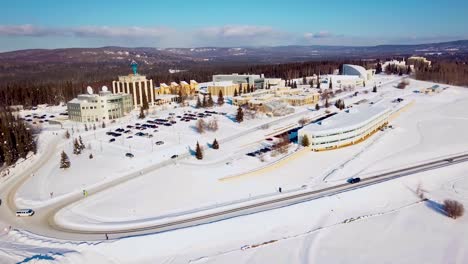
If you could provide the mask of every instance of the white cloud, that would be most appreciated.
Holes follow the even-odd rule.
[[[40,27],[28,24],[23,25],[0,25],[0,36],[32,36],[36,37],[51,36],[65,36],[88,37],[107,38],[120,37],[124,38],[141,37],[161,37],[170,32],[170,30],[162,27],[120,27],[98,26],[89,26],[61,28],[51,28]]]
[[[0,36],[43,36],[52,35],[56,33],[58,34],[60,32],[54,32],[47,28],[39,27],[33,25],[27,24],[23,24],[25,25],[0,25]]]
[[[169,29],[158,27],[120,27],[98,26],[83,26],[85,27],[71,28],[69,29],[70,33],[76,36],[81,37],[118,37],[128,38],[141,37],[146,37],[150,38],[155,37],[161,37],[169,33],[170,31]]]
[[[333,34],[327,31],[318,31],[320,32],[312,33],[308,32],[304,34],[304,38],[311,40],[309,39],[325,38],[329,38],[334,36]]]

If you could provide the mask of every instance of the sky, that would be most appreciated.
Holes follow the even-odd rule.
[[[74,1],[52,0],[0,0],[0,51],[39,48],[101,47],[106,46],[147,47],[166,48],[170,47],[243,46],[312,45],[330,45],[361,46],[387,44],[413,44],[468,39],[468,0],[393,0],[389,1],[375,0],[281,0],[168,0],[164,1],[156,0],[125,1],[121,0],[86,0]]]

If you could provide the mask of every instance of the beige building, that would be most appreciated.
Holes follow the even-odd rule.
[[[67,109],[70,120],[80,122],[88,122],[90,123],[99,122],[116,119],[124,116],[133,109],[132,95],[122,93],[114,94],[106,90],[108,88],[104,86],[102,90],[98,94],[94,94],[91,87],[88,87],[88,94],[84,94],[78,95],[78,97],[68,102]]]
[[[223,96],[232,96],[234,95],[236,90],[239,91],[239,84],[236,84],[231,81],[222,81],[220,82],[212,82],[207,85],[207,90],[206,88],[207,93],[211,93],[211,94],[216,96],[220,93],[218,92],[222,90]]]
[[[178,95],[180,91],[181,93],[185,95],[193,95],[197,93],[198,93],[198,84],[195,80],[191,80],[190,83],[184,82],[186,81],[181,81],[180,84],[179,84],[175,82],[171,82],[169,86],[165,83],[161,83],[160,86],[155,88],[155,94],[159,95],[163,95],[167,94]]]
[[[274,101],[280,101],[292,106],[298,106],[316,104],[320,99],[320,95],[316,92],[311,89],[307,88],[300,89],[300,88],[293,89],[289,87],[278,87],[273,89],[266,89],[256,90],[255,92],[241,95],[233,98],[233,105],[247,105],[253,108],[260,108],[267,103]]]
[[[142,106],[143,102],[143,98],[145,98],[149,105],[154,105],[154,100],[155,96],[153,86],[153,81],[146,78],[146,76],[138,74],[131,74],[124,76],[119,76],[117,81],[112,81],[112,91],[114,94],[123,93],[131,94],[133,98],[133,104],[135,108]]]
[[[431,66],[431,61],[428,60],[424,57],[412,56],[407,59],[407,65],[418,66],[422,65],[425,66]]]

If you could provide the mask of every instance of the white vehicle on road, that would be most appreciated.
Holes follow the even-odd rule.
[[[18,217],[27,216],[31,216],[35,214],[34,210],[30,209],[21,209],[16,211],[16,216]]]

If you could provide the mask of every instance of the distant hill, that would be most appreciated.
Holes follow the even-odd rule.
[[[140,64],[140,68],[143,73],[154,74],[161,72],[166,72],[170,69],[190,69],[196,67],[219,65],[235,65],[295,62],[312,60],[355,59],[367,59],[384,58],[394,56],[402,56],[419,55],[431,57],[449,58],[468,57],[468,40],[460,40],[451,42],[410,45],[385,45],[361,47],[335,46],[286,46],[264,47],[210,47],[188,48],[169,48],[163,49],[142,47],[138,48],[112,47],[90,48],[38,49],[22,50],[0,53],[0,81],[5,82],[22,79],[38,80],[43,79],[59,80],[64,78],[73,80],[74,73],[80,72],[80,80],[83,75],[88,76],[90,80],[99,80],[113,78],[118,74],[124,74],[129,72],[129,62],[134,59]]]

